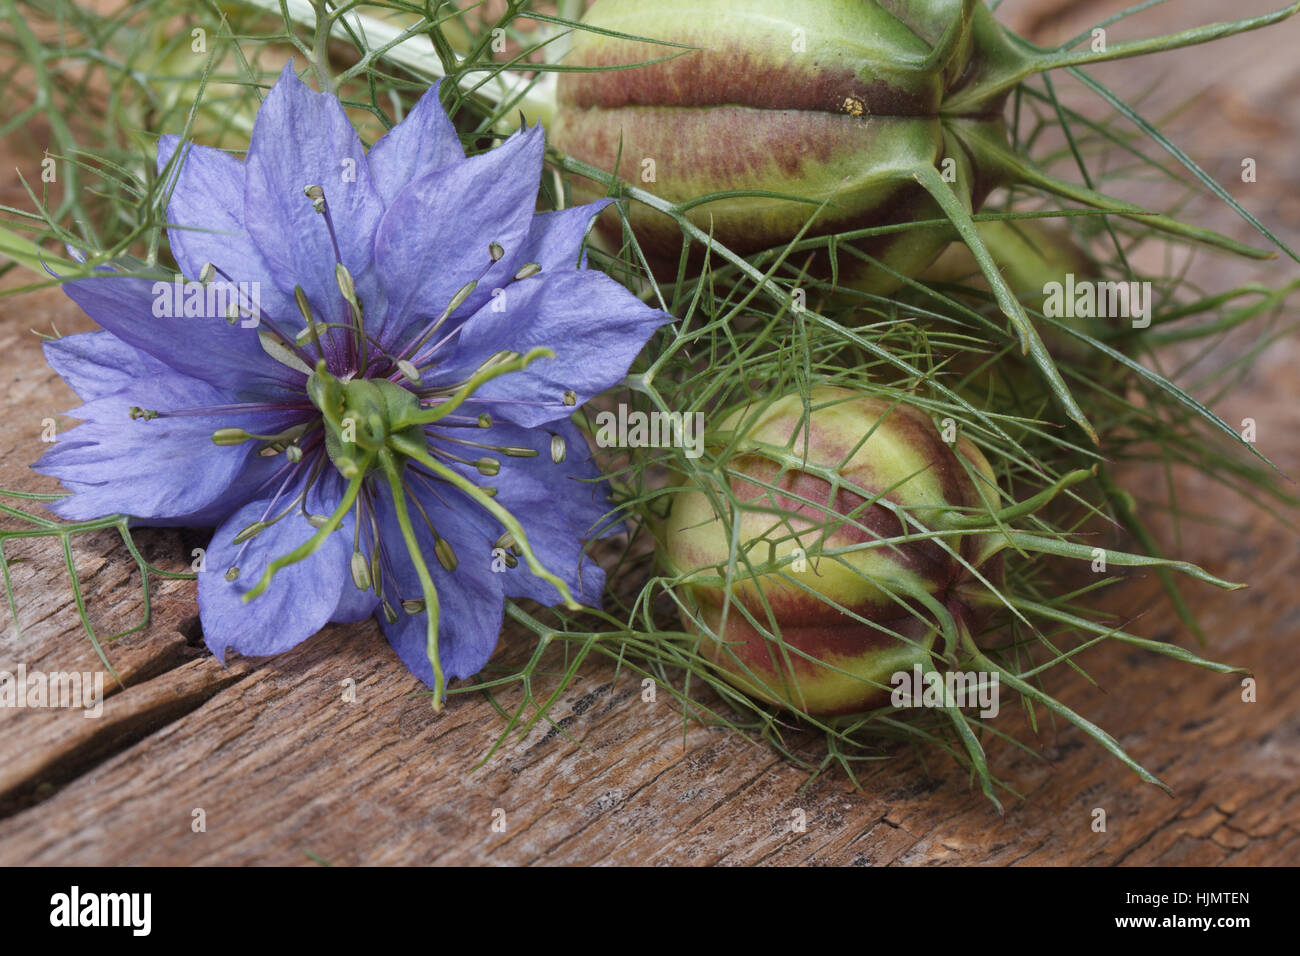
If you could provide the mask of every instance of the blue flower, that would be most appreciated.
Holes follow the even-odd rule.
[[[169,192],[169,241],[183,276],[167,282],[102,269],[63,288],[104,330],[47,342],[46,358],[85,403],[68,413],[80,419],[35,466],[72,492],[53,507],[71,520],[125,512],[143,524],[216,526],[197,585],[205,641],[215,654],[269,655],[291,648],[331,621],[357,621],[375,614],[402,661],[440,696],[446,679],[477,674],[495,649],[506,597],[527,597],[546,604],[599,604],[605,575],[582,551],[609,511],[607,490],[571,417],[573,406],[618,383],[652,332],[671,317],[644,305],[610,277],[585,267],[580,248],[589,223],[605,203],[535,214],[545,137],[540,126],[521,130],[490,151],[467,159],[433,89],[367,153],[336,97],[308,90],[288,65],[260,108],[245,160],[164,136],[157,164]]]

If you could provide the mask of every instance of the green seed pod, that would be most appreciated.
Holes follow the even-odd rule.
[[[857,256],[840,256],[839,280],[866,292],[889,293],[930,264],[950,241],[960,239],[969,246],[1025,352],[1030,354],[1066,411],[1095,441],[1095,434],[977,231],[972,217],[996,186],[1032,187],[1090,207],[1138,218],[1147,227],[1261,258],[1271,254],[1049,176],[1013,149],[1002,114],[1008,92],[1033,73],[1190,45],[1282,20],[1300,8],[1161,37],[1072,50],[1040,50],[1005,30],[979,0],[736,0],[704,10],[699,0],[597,0],[583,22],[604,32],[579,31],[565,64],[582,69],[560,73],[550,142],[573,159],[655,195],[672,213],[643,202],[627,203],[626,214],[640,245],[653,260],[675,270],[684,238],[676,214],[742,256],[785,245],[798,237],[940,220],[942,225],[883,232],[854,243],[877,263],[859,268]],[[606,184],[576,176],[574,198],[586,201],[606,194]],[[598,222],[616,241],[623,221],[610,214]],[[810,268],[830,272],[825,253]]]
[[[735,251],[746,255],[787,241],[803,227],[818,203],[835,198],[817,219],[816,233],[920,217],[926,194],[908,182],[910,169],[962,154],[949,148],[939,114],[945,90],[944,73],[969,56],[970,30],[961,29],[953,48],[940,57],[911,28],[880,4],[851,0],[793,3],[782,0],[746,0],[704,17],[697,0],[669,0],[651,5],[631,0],[599,0],[584,19],[595,27],[699,47],[689,51],[592,33],[579,34],[567,62],[588,68],[677,57],[633,69],[561,74],[551,138],[559,148],[602,169],[612,170],[621,150],[621,177],[676,203],[729,190],[767,191],[810,200],[745,197],[723,198],[695,208],[690,218]],[[680,232],[670,218],[648,208],[632,206],[630,222],[647,252],[673,260],[680,252]],[[948,239],[936,233],[928,238],[903,232],[876,245],[877,253],[907,248],[920,269]],[[947,7],[960,19],[961,2],[923,5]]]
[[[921,409],[841,388],[821,387],[812,390],[808,418],[800,394],[786,395],[763,407],[744,407],[730,414],[717,429],[736,449],[727,463],[730,496],[698,485],[676,494],[665,531],[662,557],[670,574],[680,575],[698,610],[684,617],[687,627],[706,635],[703,649],[736,686],[758,697],[814,714],[855,713],[886,703],[891,674],[918,666],[929,669],[941,635],[945,654],[957,645],[960,632],[978,632],[982,589],[969,569],[1000,578],[1000,562],[992,536],[960,533],[961,519],[997,506],[997,485],[989,462],[971,442],[954,434],[951,445]]]
[[[917,182],[918,171],[933,170],[967,210],[977,209],[993,186],[1015,182],[1068,189],[1072,198],[1119,210],[1124,204],[1037,175],[1011,152],[1000,116],[1006,96],[1016,83],[1034,72],[1200,42],[1207,37],[1180,35],[1069,55],[1042,55],[1000,26],[983,3],[972,0],[737,0],[703,14],[699,0],[597,0],[583,20],[592,27],[662,41],[653,43],[590,32],[577,33],[567,65],[606,70],[561,73],[551,139],[558,148],[603,170],[617,170],[621,177],[675,203],[738,189],[788,195],[726,197],[696,205],[688,217],[742,255],[786,243],[800,231],[821,202],[812,235],[885,224],[948,217],[932,195],[935,183]],[[957,235],[949,228],[894,233],[866,243],[865,249],[905,275],[915,275]],[[646,249],[676,262],[682,235],[669,216],[635,204],[628,210],[638,239]],[[1165,219],[1160,224],[1211,242],[1219,238]],[[867,284],[893,289],[899,281],[876,269]],[[1281,18],[1284,12],[1235,25],[1243,29]],[[605,190],[586,182],[593,197]]]

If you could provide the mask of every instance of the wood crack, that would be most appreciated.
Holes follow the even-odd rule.
[[[199,708],[219,691],[244,678],[251,668],[246,664],[223,669],[212,658],[198,658],[168,669],[166,658],[156,660],[158,675],[132,685],[105,700],[101,717],[88,717],[78,710],[64,710],[39,723],[34,734],[24,735],[23,748],[0,767],[0,819],[22,812],[53,796],[61,787],[92,772],[99,765]]]

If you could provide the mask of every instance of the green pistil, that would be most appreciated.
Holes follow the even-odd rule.
[[[402,420],[402,425],[424,425],[433,424],[456,410],[483,384],[502,375],[522,370],[538,358],[554,358],[554,353],[550,348],[533,348],[526,354],[503,352],[492,357],[444,401],[429,409],[423,409]]]
[[[403,439],[393,442],[393,447],[399,452],[418,462],[439,478],[461,491],[499,521],[513,536],[519,549],[533,574],[552,584],[560,594],[568,608],[576,611],[582,607],[574,598],[566,582],[545,568],[535,554],[529,543],[526,533],[515,517],[480,487],[434,458],[421,443],[413,443]]]
[[[439,658],[438,641],[440,610],[438,595],[410,519],[402,477],[403,466],[391,450],[386,448],[378,453],[378,463],[388,482],[394,504],[394,509],[403,538],[421,585],[426,616],[426,652],[434,677],[433,706],[435,710],[441,710],[445,681]]]
[[[305,542],[288,553],[273,560],[267,567],[258,583],[243,596],[242,600],[246,603],[262,594],[266,589],[275,573],[288,566],[308,558],[318,550],[328,537],[340,524],[347,513],[352,507],[361,489],[365,471],[374,458],[373,453],[365,458],[365,467],[350,481],[340,504],[332,514],[324,520],[315,534]]]
[[[271,563],[258,584],[243,597],[249,601],[264,591],[275,572],[313,554],[359,500],[363,483],[372,471],[380,471],[391,492],[395,518],[422,589],[421,599],[400,601],[407,614],[426,613],[426,650],[434,676],[434,708],[441,708],[446,686],[438,651],[440,608],[437,591],[413,524],[404,477],[408,461],[418,463],[437,480],[460,491],[504,526],[510,546],[506,563],[516,565],[515,553],[526,561],[531,572],[551,584],[571,610],[581,608],[564,580],[544,567],[532,549],[522,525],[495,499],[496,489],[479,486],[445,463],[454,460],[492,476],[500,472],[500,462],[491,456],[468,462],[442,449],[430,449],[425,429],[452,414],[484,383],[526,367],[539,358],[554,356],[550,349],[536,348],[523,355],[506,351],[494,355],[467,379],[435,395],[431,406],[422,406],[420,397],[400,383],[383,378],[356,378],[343,381],[331,374],[322,358],[307,379],[307,393],[323,418],[326,455],[349,484],[339,508],[327,518],[317,516],[318,532],[302,545]],[[390,624],[398,621],[394,595],[385,594],[381,573],[379,534],[372,521],[374,547],[369,559],[361,553],[355,532],[350,565],[352,583],[360,590],[373,589],[385,618]],[[435,557],[446,572],[454,572],[460,562],[450,542],[440,536],[418,498],[412,497],[432,537]],[[490,449],[510,457],[535,457],[537,450],[521,446],[492,446],[463,439],[449,438],[459,444]],[[255,438],[276,442],[290,436],[254,436],[236,429],[226,429],[213,436],[220,445]],[[418,369],[398,367],[410,384],[419,383]],[[348,299],[351,279],[340,269],[340,289]],[[491,417],[484,413],[471,420],[480,427],[491,427]],[[563,444],[552,444],[552,458],[563,460]],[[319,329],[305,309],[313,335]],[[247,530],[250,537],[263,529],[256,525]]]

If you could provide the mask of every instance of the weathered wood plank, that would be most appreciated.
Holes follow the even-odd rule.
[[[718,729],[682,725],[666,694],[646,704],[636,681],[594,661],[554,710],[571,739],[542,725],[475,768],[504,725],[480,697],[457,696],[436,716],[372,624],[333,628],[279,659],[219,665],[193,644],[194,585],[171,581],[158,585],[155,625],[110,649],[127,689],[109,696],[100,721],[69,711],[0,711],[0,863],[308,864],[317,857],[334,863],[1003,864],[1300,863],[1300,687],[1285,678],[1300,667],[1300,612],[1293,585],[1300,568],[1295,532],[1199,476],[1179,475],[1182,500],[1243,527],[1187,527],[1178,552],[1227,577],[1252,582],[1250,592],[1231,594],[1189,585],[1186,594],[1207,628],[1214,656],[1256,668],[1260,702],[1243,705],[1235,680],[1108,645],[1083,658],[1100,690],[1059,672],[1048,688],[1116,734],[1123,745],[1176,789],[1172,800],[1136,781],[1071,728],[1030,733],[1022,715],[1007,713],[998,726],[1030,742],[1042,761],[995,742],[988,749],[1003,776],[1029,797],[999,818],[945,759],[931,754],[928,771],[906,750],[863,770],[859,792],[835,775],[801,789],[807,776],[765,748]],[[1210,59],[1194,52],[1161,58],[1174,99],[1209,84],[1214,124],[1183,115],[1170,129],[1245,203],[1294,240],[1300,223],[1300,173],[1289,165],[1300,115],[1295,58],[1264,57],[1257,38],[1228,41]],[[77,331],[92,327],[57,291],[0,302],[0,354],[13,381],[0,422],[0,485],[51,490],[26,468],[39,454],[39,422],[75,402],[43,365],[31,327]],[[94,669],[99,665],[69,603],[59,557],[48,544],[29,544],[15,570],[27,636],[18,644],[7,619],[0,664],[50,670]],[[1300,347],[1293,338],[1275,343],[1253,372],[1215,405],[1229,422],[1256,418],[1262,447],[1292,474],[1300,473]],[[139,605],[126,554],[105,535],[77,550],[96,624],[108,632],[131,623]],[[1133,625],[1140,634],[1170,638],[1180,634],[1151,577],[1136,577],[1103,604],[1126,615],[1157,607]],[[1008,3],[1004,16],[1037,10],[1036,37],[1060,40],[1123,3]],[[1221,18],[1219,4],[1197,1],[1157,9],[1140,21],[1145,31]],[[1099,68],[1129,95],[1141,90],[1151,72],[1119,66]],[[176,567],[189,554],[182,534],[160,531],[154,547]],[[1260,182],[1247,186],[1231,180],[1244,149],[1260,161]],[[1247,236],[1229,212],[1206,202],[1207,223]],[[1268,39],[1268,50],[1285,51],[1297,33],[1291,24]],[[17,163],[38,162],[39,151],[10,141]],[[0,201],[22,206],[23,194],[5,180]],[[1213,284],[1241,281],[1246,273],[1234,262]],[[1107,810],[1107,832],[1092,832],[1092,811]],[[341,682],[356,681],[357,702],[344,701]],[[1133,469],[1135,486],[1164,478]],[[505,811],[505,833],[491,830],[497,808]],[[203,809],[207,832],[194,832],[194,810]],[[513,630],[505,637],[516,653],[526,638]],[[807,818],[805,833],[792,829],[797,809]]]

